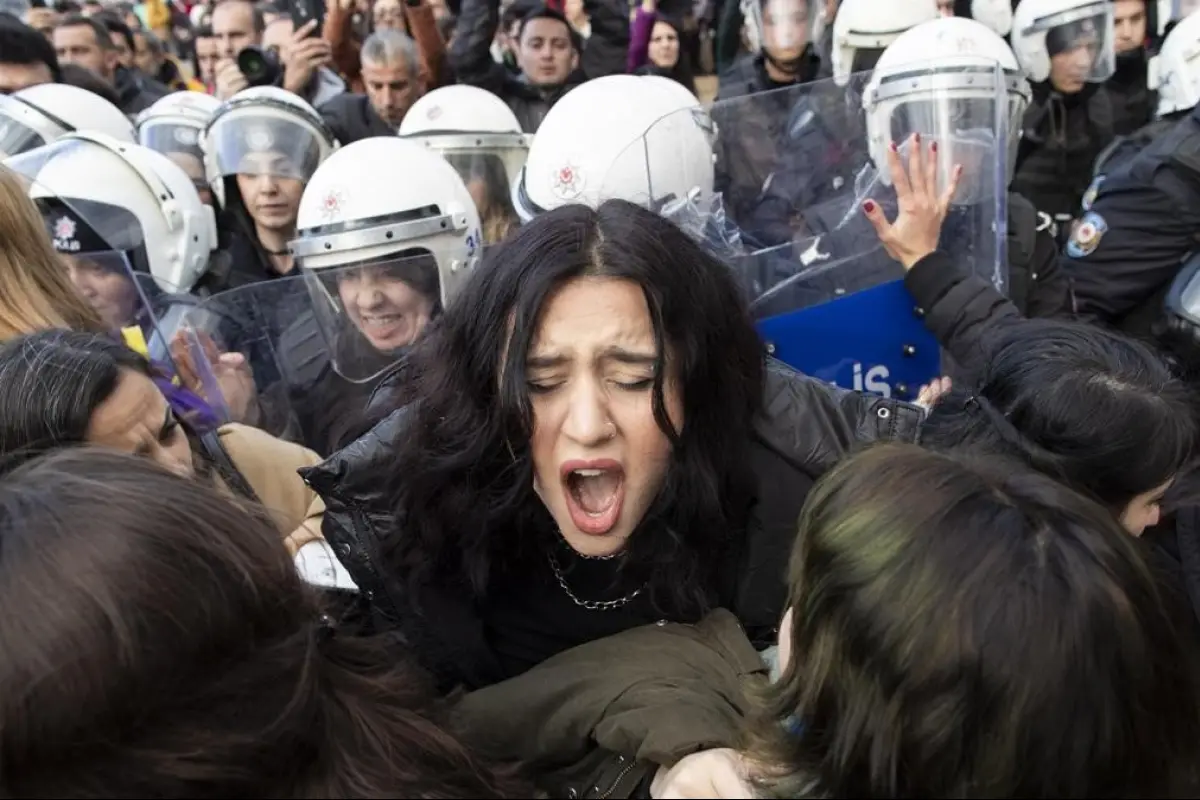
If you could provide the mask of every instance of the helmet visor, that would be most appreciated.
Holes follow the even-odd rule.
[[[22,121],[21,117],[29,115],[30,107],[6,95],[0,95],[0,158],[7,158],[41,146],[46,143],[42,135]]]
[[[222,177],[237,175],[269,175],[280,178],[308,181],[319,165],[321,154],[321,141],[316,132],[309,127],[286,117],[273,115],[230,114],[218,120],[209,132],[209,150],[215,157],[217,169]]]

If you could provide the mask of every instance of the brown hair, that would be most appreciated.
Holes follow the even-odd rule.
[[[104,332],[106,328],[98,315],[76,291],[52,244],[36,205],[27,195],[22,179],[8,168],[0,166],[0,342],[20,335],[50,328],[64,328],[93,332]]]
[[[88,448],[72,448],[44,456],[9,473],[0,485],[0,633],[0,796],[143,797],[402,797],[447,798],[529,796],[524,786],[485,767],[442,725],[423,676],[404,664],[402,650],[381,639],[354,637],[330,628],[317,592],[302,582],[269,521],[234,506],[216,491],[170,474],[144,459]]]
[[[747,749],[762,789],[774,797],[934,798],[945,797],[1196,797],[1197,743],[1200,739],[1200,659],[1186,604],[1157,585],[1139,541],[1127,535],[1105,509],[1042,474],[1003,460],[969,461],[903,444],[868,450],[840,465],[813,490],[804,508],[790,571],[793,658],[767,696],[766,712]]]

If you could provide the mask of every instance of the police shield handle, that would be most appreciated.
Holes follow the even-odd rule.
[[[902,264],[906,271],[937,248],[942,226],[962,175],[962,165],[956,165],[944,191],[938,196],[937,142],[930,142],[927,157],[918,133],[911,137],[906,170],[895,142],[891,143],[888,153],[888,165],[896,195],[898,211],[896,220],[889,223],[878,202],[869,199],[862,204],[864,212],[874,227],[880,240],[890,257]]]
[[[172,357],[176,365],[179,378],[185,387],[213,405],[223,402],[228,414],[228,421],[254,426],[261,416],[255,379],[245,358],[241,353],[222,353],[208,333],[180,330],[173,339],[170,346]],[[196,363],[189,340],[199,342],[204,352],[204,359],[215,380],[221,398],[206,397],[206,386],[201,377],[201,368]]]

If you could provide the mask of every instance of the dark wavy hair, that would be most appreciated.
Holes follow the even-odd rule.
[[[629,280],[641,286],[650,313],[659,360],[652,393],[654,417],[674,447],[664,486],[630,543],[627,564],[649,582],[649,596],[658,610],[675,615],[699,613],[712,602],[712,577],[724,545],[744,530],[754,490],[747,459],[753,418],[762,406],[763,368],[761,346],[730,271],[706,253],[669,221],[632,203],[613,200],[595,210],[582,206],[567,206],[539,216],[494,251],[410,356],[411,379],[403,384],[400,403],[412,403],[414,418],[397,447],[393,485],[399,534],[384,539],[385,556],[400,575],[419,583],[437,574],[463,581],[479,596],[485,593],[491,568],[503,560],[518,568],[543,555],[554,535],[551,517],[533,490],[533,464],[528,443],[533,427],[524,363],[544,305],[557,288],[574,278],[599,276]],[[681,389],[685,424],[677,434],[665,413],[663,358],[669,349]]]
[[[1118,514],[1135,497],[1168,482],[1185,468],[1193,456],[1198,430],[1193,401],[1187,388],[1154,352],[1135,340],[1090,325],[1056,320],[1023,320],[1001,331],[988,346],[988,356],[976,388],[957,387],[934,407],[922,430],[922,443],[937,449],[972,448],[1017,459],[1089,495]]]
[[[678,57],[675,65],[668,69],[661,68],[649,61],[637,69],[635,74],[657,75],[675,80],[694,94],[697,94],[694,72],[691,62],[691,57],[687,50],[684,27],[681,20],[673,16],[657,13],[654,24],[662,23],[667,25],[675,31],[678,41]]]
[[[3,683],[0,790],[3,796],[111,798],[130,797],[402,797],[443,798],[530,797],[528,786],[476,759],[455,737],[425,675],[398,657],[399,645],[385,638],[346,635],[330,627],[324,597],[302,581],[269,519],[233,505],[215,489],[173,475],[144,459],[89,447],[56,451],[21,467],[0,481],[0,668]]]
[[[872,448],[840,464],[820,481],[806,500],[789,572],[792,658],[779,681],[768,689],[763,717],[754,726],[747,753],[760,787],[768,797],[929,798],[1196,797],[1196,744],[1200,736],[1200,653],[1185,600],[1158,583],[1144,543],[1126,534],[1104,508],[1047,476],[1004,458],[942,454],[895,444]]]

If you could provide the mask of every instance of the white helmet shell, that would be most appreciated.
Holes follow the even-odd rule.
[[[0,99],[0,118],[7,117],[17,124],[37,134],[40,141],[30,140],[30,146],[35,147],[50,143],[63,135],[77,131],[93,131],[110,136],[119,141],[134,142],[136,138],[132,123],[117,107],[92,92],[70,85],[51,83],[26,88]],[[4,155],[16,155],[16,151]]]
[[[1007,37],[1011,32],[1013,25],[1013,6],[1010,0],[970,0],[970,18],[985,25],[1002,37]]]
[[[531,146],[527,162],[513,188],[513,202],[518,214],[525,222],[542,212],[577,202],[594,208],[606,200],[619,198],[651,207],[670,195],[681,199],[697,189],[707,193],[712,191],[713,172],[711,143],[699,117],[707,118],[695,97],[638,76],[612,75],[588,81],[566,94],[548,112]]]
[[[443,157],[421,145],[398,137],[372,137],[355,142],[339,150],[320,166],[309,181],[300,202],[297,221],[298,237],[289,247],[304,269],[316,271],[378,260],[403,250],[424,249],[437,257],[443,303],[447,302],[469,273],[481,249],[481,223],[472,196],[454,168]]]
[[[143,245],[151,274],[162,290],[169,292],[189,292],[205,272],[212,252],[217,246],[217,229],[212,208],[202,202],[190,178],[173,162],[158,152],[95,132],[68,134],[45,149],[54,151],[33,178],[29,194],[32,199],[59,197],[70,207],[73,201],[92,202],[125,209],[135,217],[141,231],[134,233]]]
[[[137,116],[137,126],[140,130],[148,121],[169,120],[178,124],[191,124],[202,130],[222,106],[221,101],[211,95],[196,91],[182,91],[171,93],[161,98]]]
[[[1158,117],[1195,107],[1200,101],[1200,11],[1196,11],[1179,22],[1166,37],[1157,55],[1151,62],[1149,77],[1149,88],[1158,93],[1159,100],[1156,113]]]
[[[224,176],[228,173],[222,168],[220,146],[222,127],[252,124],[260,121],[276,124],[292,124],[304,130],[318,146],[316,164],[321,164],[337,149],[338,144],[319,113],[309,104],[293,93],[277,87],[265,86],[245,89],[226,100],[212,116],[202,134],[201,145],[204,155],[206,176],[214,194],[222,206],[226,205]]]
[[[426,94],[416,101],[403,118],[399,130],[401,136],[413,136],[451,132],[500,133],[522,133],[520,123],[508,105],[494,93],[472,86],[460,84],[442,87]]]
[[[883,183],[890,184],[887,156],[891,135],[891,116],[896,107],[907,100],[928,97],[934,85],[938,93],[950,99],[995,98],[997,90],[994,81],[997,65],[1002,72],[1009,104],[1007,109],[1010,145],[1015,143],[1017,129],[1032,93],[1008,44],[986,25],[968,18],[948,17],[924,23],[905,32],[888,47],[880,58],[864,93],[863,105],[866,112],[870,154]],[[923,74],[913,77],[914,67],[919,68]],[[896,80],[895,89],[887,85]]]
[[[1088,78],[1089,82],[1102,83],[1112,76],[1115,66],[1112,0],[1021,0],[1013,16],[1011,42],[1017,61],[1031,82],[1040,83],[1049,79],[1051,71],[1051,57],[1047,47],[1047,32],[1057,26],[1094,17],[1103,19],[1103,30],[1098,31],[1104,49],[1093,72]]]
[[[936,0],[891,0],[882,4],[876,0],[841,0],[833,27],[832,65],[834,78],[838,85],[846,85],[852,73],[855,56],[861,50],[884,50],[904,32],[918,25],[939,18],[939,12]]]

